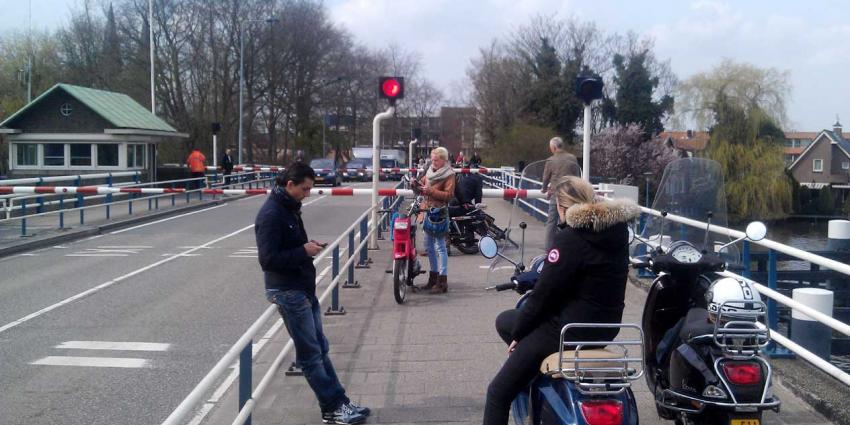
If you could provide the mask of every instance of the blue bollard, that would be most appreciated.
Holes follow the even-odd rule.
[[[251,340],[246,345],[240,353],[239,371],[239,408],[240,412],[244,406],[252,397],[252,347],[253,341]],[[250,414],[244,423],[247,425],[251,425],[251,417]]]
[[[370,261],[367,256],[367,250],[365,246],[360,251],[360,259],[355,268],[369,268],[369,263]],[[362,244],[365,239],[368,232],[368,215],[362,219],[360,225],[360,243]]]
[[[82,208],[84,203],[84,199],[82,194],[77,194],[76,197],[75,208]],[[80,217],[80,225],[84,225],[84,209],[79,209]],[[81,184],[81,176],[78,175],[75,181],[75,186],[80,188]]]
[[[777,290],[777,255],[775,250],[771,249],[768,252],[768,287],[773,290]],[[784,347],[778,345],[775,341],[771,341],[765,349],[770,358],[794,358],[794,354]],[[778,314],[776,301],[770,298],[767,303],[768,326],[771,331],[778,332]]]
[[[43,212],[44,202],[43,198],[44,197],[40,196],[36,198],[37,203],[38,201],[38,206],[36,210],[36,213],[40,213],[39,214]],[[43,178],[39,176],[39,181],[34,185],[36,186],[41,186],[43,182]]]
[[[338,283],[333,287],[331,296],[332,300],[332,304],[325,313],[327,315],[343,315],[347,312],[339,304],[339,285]],[[332,279],[336,279],[339,274],[339,247],[338,245],[334,247],[332,257]]]
[[[23,218],[21,221],[22,225],[21,230],[21,235],[22,237],[27,235],[26,232],[26,218]],[[23,217],[26,217],[26,200],[25,199],[21,201],[21,213]]]
[[[354,280],[354,276],[355,268],[354,261],[350,261],[354,255],[355,245],[355,237],[354,230],[349,231],[348,240],[349,243],[348,248],[348,257],[350,262],[348,268],[348,272],[347,279],[343,287],[348,288],[360,288],[358,281]]]
[[[59,202],[59,227],[60,229],[64,229],[64,211],[63,213],[64,207],[64,197],[60,197]]]
[[[106,219],[109,220],[110,218],[110,205],[108,205],[112,203],[112,194],[110,193],[106,195]],[[107,178],[107,185],[108,187],[112,187],[112,175],[110,172]]]

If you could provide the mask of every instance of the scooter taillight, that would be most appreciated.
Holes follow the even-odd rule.
[[[761,383],[762,377],[761,368],[759,364],[755,362],[727,362],[722,365],[723,372],[732,384],[739,385],[752,385]]]
[[[580,405],[583,416],[588,425],[618,425],[622,424],[623,418],[623,406],[621,402],[617,400],[592,400],[580,402]]]

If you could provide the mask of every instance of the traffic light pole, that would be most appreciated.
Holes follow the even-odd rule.
[[[378,202],[377,197],[380,172],[380,124],[384,119],[391,118],[394,114],[395,110],[394,106],[390,106],[386,111],[378,114],[374,117],[373,124],[373,155],[372,159],[373,165],[372,194],[371,204],[373,208],[371,214],[371,221],[372,229],[376,229],[378,225],[378,218],[377,208]],[[377,249],[377,232],[372,232],[369,240],[368,249]]]
[[[583,157],[582,178],[589,182],[590,180],[590,154],[591,132],[591,107],[590,103],[585,103],[584,109],[583,136]]]

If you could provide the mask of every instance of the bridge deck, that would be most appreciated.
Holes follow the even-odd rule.
[[[341,316],[325,316],[323,320],[332,348],[332,359],[349,396],[357,402],[374,409],[368,424],[477,424],[481,422],[486,387],[504,359],[506,348],[495,332],[493,322],[498,313],[512,307],[517,298],[513,292],[496,294],[484,291],[489,261],[480,256],[456,254],[449,261],[449,291],[447,295],[408,294],[408,303],[397,306],[392,295],[392,277],[384,271],[389,268],[390,244],[385,241],[380,244],[381,250],[369,253],[374,263],[369,271],[359,271],[357,277],[363,288],[341,290],[341,302],[348,314]],[[312,392],[301,376],[286,376],[281,372],[260,401],[253,417],[253,424],[319,424],[318,408]],[[830,423],[778,383],[774,389],[783,402],[781,414],[767,413],[763,422],[767,424],[823,424]],[[645,424],[663,423],[657,417],[651,395],[641,379],[634,387],[639,404],[641,422]],[[624,321],[639,323],[645,295],[643,290],[629,284]],[[204,423],[230,424],[237,410],[234,391],[230,392]],[[255,384],[288,337],[284,332],[256,359]],[[542,241],[542,224],[526,216],[529,226],[527,241]],[[489,210],[501,223],[508,212],[507,203],[493,200]],[[529,242],[529,253],[541,248]]]

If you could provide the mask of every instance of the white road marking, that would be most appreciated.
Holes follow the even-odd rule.
[[[98,248],[103,249],[118,249],[137,250],[144,249],[153,248],[153,246],[140,246],[142,245],[134,246],[122,246],[118,245],[118,246],[109,245],[107,246],[98,246]]]
[[[203,209],[166,218],[151,222],[115,231],[109,233],[110,235],[117,234],[132,230],[151,225],[156,224],[175,219],[212,210],[223,207],[227,205],[227,202],[219,205],[208,208]]]
[[[36,365],[65,366],[100,367],[123,368],[142,368],[151,367],[149,360],[134,358],[91,357],[49,356],[30,363]]]
[[[501,266],[493,268],[493,270],[513,269],[515,269],[515,267],[513,266]],[[490,266],[479,266],[480,269],[489,269],[492,267]]]
[[[126,257],[129,255],[127,254],[122,254],[100,253],[93,253],[89,254],[83,253],[79,253],[81,254],[67,254],[64,256],[69,257]]]
[[[131,277],[157,267],[201,248],[205,246],[209,246],[253,228],[255,224],[252,224],[243,228],[221,237],[215,239],[207,243],[177,255],[169,257],[103,283],[59,302],[44,308],[0,327],[0,333],[15,327],[21,324],[38,317],[48,312],[109,287]],[[327,195],[323,195],[302,205],[305,206],[323,199]]]
[[[171,345],[167,343],[128,342],[102,341],[67,341],[55,346],[55,348],[62,349],[104,350],[127,351],[167,351]]]

